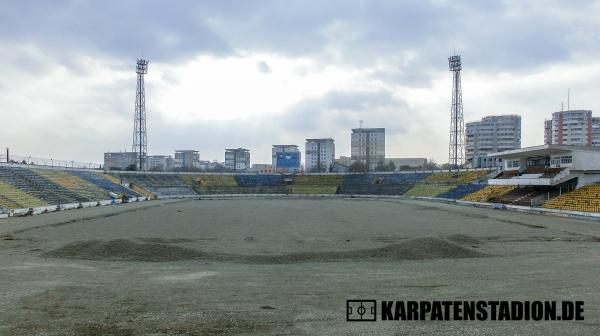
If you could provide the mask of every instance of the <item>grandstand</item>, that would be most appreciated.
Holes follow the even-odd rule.
[[[382,173],[282,175],[278,174],[201,174],[179,173],[102,172],[90,170],[76,170],[41,168],[16,165],[0,166],[0,208],[8,209],[27,208],[108,200],[114,197],[187,197],[197,195],[242,194],[285,194],[400,195],[434,197],[482,202],[490,202],[531,206],[539,206],[545,203],[546,208],[561,208],[585,211],[598,211],[592,198],[598,195],[593,192],[597,185],[566,194],[548,202],[552,198],[574,188],[578,179],[572,179],[555,186],[486,185],[488,171]],[[533,167],[529,173],[552,178],[564,173],[565,169],[540,169]],[[496,174],[495,179],[513,178],[517,175],[510,177]]]

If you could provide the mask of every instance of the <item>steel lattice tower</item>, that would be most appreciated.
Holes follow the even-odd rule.
[[[132,152],[136,153],[134,160],[137,158],[138,162],[135,162],[137,170],[145,170],[144,164],[147,153],[147,144],[146,121],[145,98],[144,75],[147,74],[147,69],[149,61],[142,59],[138,59],[136,68],[137,78],[137,86],[135,104],[134,126]]]
[[[461,76],[460,72],[462,68],[461,59],[461,55],[455,55],[448,58],[449,62],[449,68],[453,73],[452,103],[451,110],[450,138],[449,149],[449,163],[452,168],[458,168],[464,164],[465,140],[464,125],[463,110],[461,81]]]

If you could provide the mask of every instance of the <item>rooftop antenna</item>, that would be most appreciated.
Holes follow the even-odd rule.
[[[570,87],[568,90],[568,94],[567,107],[567,111],[570,111]]]
[[[360,127],[362,130],[363,126],[363,120],[359,120]]]

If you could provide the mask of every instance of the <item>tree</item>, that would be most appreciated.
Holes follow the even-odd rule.
[[[360,161],[356,161],[352,163],[349,168],[349,172],[366,172],[367,170],[366,164]]]
[[[127,171],[136,171],[137,169],[137,168],[136,164],[131,164],[124,169]]]
[[[396,168],[395,164],[391,161],[389,161],[386,165],[385,160],[380,160],[375,168],[375,171],[384,172],[394,171],[397,169]]]
[[[424,164],[423,164],[421,168],[424,170],[434,170],[439,169],[439,167],[437,163],[436,163],[434,159],[430,159]]]
[[[161,164],[159,164],[155,166],[148,170],[151,171],[156,172],[160,172],[164,171],[164,166]]]
[[[396,166],[393,161],[389,161],[387,165],[388,167],[388,171],[394,171],[396,170]]]

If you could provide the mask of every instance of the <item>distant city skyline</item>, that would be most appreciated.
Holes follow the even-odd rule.
[[[600,4],[585,2],[488,1],[484,2],[438,1],[430,3],[416,0],[397,2],[330,1],[316,5],[312,1],[260,2],[208,2],[180,1],[173,3],[138,1],[108,2],[87,1],[67,2],[18,1],[3,3],[0,49],[0,114],[4,127],[0,135],[0,148],[10,147],[13,154],[78,161],[101,162],[105,153],[131,148],[136,79],[135,60],[143,55],[153,64],[146,78],[146,102],[149,155],[172,155],[176,148],[198,149],[203,160],[223,160],[223,149],[243,147],[252,151],[252,162],[271,163],[271,145],[281,143],[302,146],[306,138],[334,138],[337,156],[351,156],[350,133],[364,119],[363,126],[386,128],[386,157],[425,157],[446,163],[449,137],[451,76],[446,59],[455,52],[462,54],[462,81],[465,123],[490,115],[513,114],[522,116],[522,147],[544,143],[543,121],[567,101],[567,89],[571,89],[570,109],[596,110],[600,103],[597,86],[600,81],[600,44],[596,35],[588,33],[600,28],[594,13],[600,12]]]

